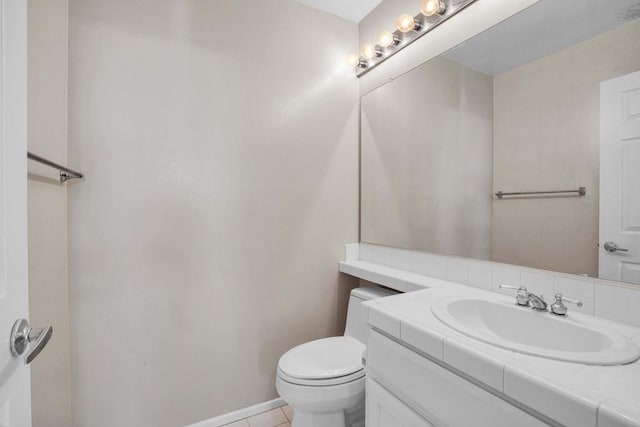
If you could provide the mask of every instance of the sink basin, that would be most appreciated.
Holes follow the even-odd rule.
[[[516,304],[479,298],[455,297],[443,299],[432,306],[432,312],[441,322],[461,333],[489,344],[517,352],[546,358],[590,365],[618,365],[632,362],[640,358],[640,347],[617,331],[600,324],[597,318],[572,313],[567,317],[557,317],[549,313],[536,312],[527,307],[521,307]]]

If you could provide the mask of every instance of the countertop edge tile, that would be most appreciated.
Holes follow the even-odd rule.
[[[482,352],[477,348],[470,346],[463,340],[453,337],[446,337],[444,341],[443,350],[443,361],[448,365],[466,374],[498,391],[503,392],[504,388],[504,370],[506,363],[492,356]]]
[[[400,339],[401,335],[401,320],[395,316],[389,314],[380,308],[374,305],[370,305],[368,319],[370,325],[396,338]]]
[[[435,331],[425,329],[414,322],[403,319],[401,322],[401,336],[402,341],[439,360],[443,360],[443,356],[444,344],[446,337]]]
[[[605,401],[605,402],[601,404],[598,410],[598,427],[640,427],[640,410],[638,410],[621,405],[616,402]]]
[[[597,396],[585,390],[581,395],[577,395],[566,388],[549,381],[544,377],[538,377],[532,373],[521,370],[511,365],[507,365],[504,370],[504,394],[557,421],[567,426],[586,427],[597,427],[597,414],[599,405],[604,401],[604,397]]]

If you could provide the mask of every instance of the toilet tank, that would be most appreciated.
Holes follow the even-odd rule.
[[[398,292],[385,288],[371,287],[360,287],[352,290],[349,299],[347,316],[345,332],[344,336],[350,336],[357,339],[361,342],[366,345],[368,337],[368,327],[363,316],[362,308],[361,304],[367,301],[397,294]]]

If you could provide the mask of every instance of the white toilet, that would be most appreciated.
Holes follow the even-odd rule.
[[[368,330],[361,315],[361,304],[366,301],[395,294],[393,291],[380,288],[365,287],[352,290],[349,300],[345,335],[308,342],[291,349],[280,358],[277,371],[276,387],[280,395],[294,410],[292,427],[341,427],[364,426],[365,371],[362,361]]]

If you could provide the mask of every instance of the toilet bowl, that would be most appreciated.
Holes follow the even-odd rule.
[[[356,288],[351,293],[344,336],[321,339],[302,344],[288,351],[279,360],[276,379],[276,387],[280,395],[293,409],[294,413],[292,427],[353,427],[364,426],[365,369],[362,360],[368,335],[368,330],[362,318],[360,305],[366,301],[395,294],[393,291],[380,288]]]

